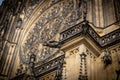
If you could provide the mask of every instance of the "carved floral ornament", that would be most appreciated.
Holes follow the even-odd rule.
[[[53,41],[56,36],[56,34],[59,34],[61,30],[63,30],[76,24],[76,21],[79,20],[77,19],[82,17],[78,17],[78,16],[77,12],[75,12],[79,10],[74,9],[74,4],[75,4],[73,0],[66,1],[64,0],[58,0],[56,1],[61,1],[55,5],[52,3],[51,2],[47,3],[46,5],[47,5],[47,8],[45,6],[40,10],[40,15],[39,19],[35,24],[35,25],[31,31],[29,33],[27,37],[25,42],[21,48],[21,52],[25,53],[24,54],[20,54],[22,60],[24,55],[24,62],[26,58],[26,63],[28,59],[29,61],[29,57],[31,53],[34,53],[36,55],[37,59],[36,61],[40,61],[45,59],[49,57],[51,55],[57,52],[59,50],[56,48],[57,49],[48,47],[42,45],[42,43],[46,41],[50,41],[52,39]],[[31,11],[25,12],[26,16],[25,14],[26,17],[28,13],[28,16],[30,16],[29,13],[31,14],[31,12],[34,8],[35,10],[35,5],[31,7]],[[26,19],[24,17],[23,22],[24,23]],[[44,8],[46,8],[46,10],[45,12]],[[47,9],[49,7],[51,8]],[[52,1],[54,0],[50,0]],[[48,6],[47,4],[49,4]]]

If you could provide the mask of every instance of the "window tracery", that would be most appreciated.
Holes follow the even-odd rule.
[[[35,25],[31,31],[29,33],[26,39],[26,41],[23,45],[23,47],[24,55],[29,57],[31,53],[32,53],[36,54],[38,58],[37,61],[40,61],[45,59],[52,54],[56,53],[58,50],[59,49],[55,49],[43,46],[42,44],[44,41],[48,41],[52,39],[57,35],[60,31],[61,27],[64,27],[61,29],[65,29],[65,27],[70,27],[76,24],[76,21],[81,17],[78,17],[76,10],[74,10],[74,1],[72,0],[66,1],[64,0],[60,2],[56,4],[58,5],[52,5],[55,4],[50,2],[46,4],[46,7],[43,7],[40,11],[40,15],[39,19],[35,24]],[[27,14],[28,12],[28,16],[30,16],[29,13],[31,14],[31,10],[32,12],[35,8],[37,4],[35,5],[25,11],[29,11],[25,13]],[[49,7],[50,7],[48,10],[44,11]],[[53,6],[51,7],[49,6]]]

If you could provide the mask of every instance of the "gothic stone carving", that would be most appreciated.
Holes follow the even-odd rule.
[[[52,71],[57,70],[61,70],[58,68],[62,68],[63,62],[65,55],[62,55],[46,63],[39,65],[41,66],[35,67],[33,71],[34,71],[34,74],[37,78],[37,76],[41,76],[46,73],[52,70]],[[60,74],[61,74],[61,73],[60,72]],[[58,75],[59,75],[59,74],[58,73]]]
[[[100,47],[104,47],[112,45],[112,44],[120,41],[120,29],[118,29],[112,32],[101,37],[95,32],[95,31],[88,23],[84,24],[84,21],[76,25],[71,28],[70,28],[63,32],[61,32],[61,42],[64,42],[72,37],[78,36],[79,35],[83,35],[84,33],[90,35],[90,36]],[[80,30],[78,30],[76,32],[76,28]]]
[[[26,56],[27,59],[30,54],[30,53],[34,52],[34,54],[36,54],[38,58],[37,61],[40,61],[45,59],[49,56],[57,51],[57,49],[55,49],[43,46],[42,43],[46,41],[48,41],[54,38],[57,33],[59,33],[59,29],[61,29],[62,25],[63,27],[65,23],[66,24],[70,23],[70,24],[71,25],[65,27],[70,27],[74,24],[71,24],[72,23],[74,23],[75,26],[76,22],[76,21],[78,18],[76,14],[76,8],[74,11],[74,1],[72,0],[68,0],[70,1],[61,1],[55,5],[53,5],[57,3],[51,2],[53,3],[49,2],[50,5],[47,5],[47,8],[50,7],[49,10],[46,11],[42,9],[46,9],[45,7],[41,9],[44,14],[41,13],[40,16],[39,20],[36,22],[34,27],[33,30],[30,31],[25,43],[24,45],[23,43],[23,50],[25,54],[23,55]],[[70,16],[66,17],[66,16],[70,14]],[[77,28],[74,30],[78,30],[78,26]],[[65,22],[63,22],[64,20],[65,18]],[[34,9],[34,8],[35,7],[31,8]],[[73,11],[70,10],[73,9]],[[29,13],[31,13],[30,11]],[[68,19],[70,20],[67,20]],[[74,22],[75,20],[75,23]]]

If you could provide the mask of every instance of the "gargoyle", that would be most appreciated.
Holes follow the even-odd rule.
[[[61,45],[59,41],[45,41],[44,43],[43,41],[43,46],[47,46],[53,48],[60,48]]]

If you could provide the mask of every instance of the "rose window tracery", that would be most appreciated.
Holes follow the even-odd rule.
[[[77,11],[79,10],[75,8],[75,5],[74,0],[67,0],[69,1],[63,0],[54,0],[56,1],[51,0],[48,4],[47,2],[46,5],[41,8],[39,13],[39,17],[38,21],[34,23],[35,25],[31,30],[27,36],[26,40],[25,41],[22,45],[23,45],[22,48],[23,52],[24,52],[23,56],[25,56],[27,60],[32,52],[33,53],[37,56],[37,60],[35,61],[40,61],[44,60],[53,54],[57,53],[59,49],[57,48],[52,48],[45,46],[43,46],[43,42],[53,40],[55,40],[56,35],[60,33],[60,31],[61,31],[67,28],[74,26],[77,22],[77,20],[80,20],[78,19],[82,17],[79,17]],[[32,9],[33,11],[35,7],[36,7],[36,5],[32,5]],[[31,13],[30,11],[29,13]]]

